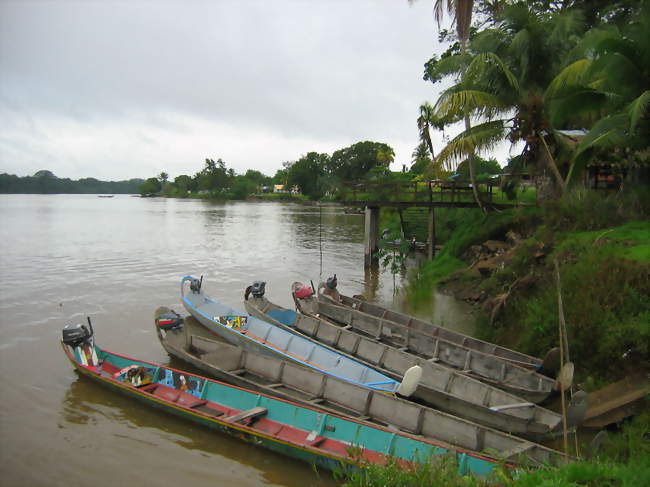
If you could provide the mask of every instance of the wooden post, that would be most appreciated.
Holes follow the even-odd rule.
[[[436,238],[435,233],[435,211],[433,206],[429,207],[428,224],[428,235],[427,258],[430,260],[434,259],[435,253]]]
[[[400,222],[401,233],[400,236],[403,241],[407,238],[406,233],[406,229],[404,220],[403,215],[403,209],[399,207],[398,211]]]
[[[369,267],[378,262],[378,259],[375,255],[378,249],[378,241],[379,237],[378,233],[379,227],[379,207],[367,207],[365,209],[365,215],[364,256],[364,266]]]

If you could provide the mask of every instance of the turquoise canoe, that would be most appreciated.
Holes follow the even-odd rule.
[[[384,392],[400,392],[400,382],[310,339],[288,331],[248,314],[225,305],[205,295],[201,289],[202,281],[191,276],[184,276],[181,281],[181,296],[184,307],[195,319],[210,331],[225,340],[253,352],[275,355],[309,368],[316,369],[328,375]],[[190,291],[185,293],[186,284],[189,284]]]
[[[330,469],[371,464],[385,464],[391,457],[404,464],[429,461],[432,457],[446,454],[455,456],[459,474],[488,474],[499,461],[472,452],[456,449],[402,432],[329,413],[314,407],[309,407],[178,370],[100,349],[91,338],[80,342],[66,342],[65,337],[61,344],[67,356],[79,373],[116,391],[157,408],[282,454],[310,463],[324,469]]]

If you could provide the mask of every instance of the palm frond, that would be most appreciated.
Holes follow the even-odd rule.
[[[502,74],[508,84],[513,90],[518,91],[519,89],[519,85],[517,79],[502,59],[497,54],[490,52],[475,55],[468,67],[464,77],[469,81],[479,80],[484,77],[488,69],[493,67],[497,67],[500,74]]]
[[[445,166],[448,170],[452,170],[453,166],[475,152],[483,152],[491,149],[504,138],[505,129],[503,120],[496,120],[477,125],[459,134],[444,147],[435,160]]]
[[[518,31],[512,39],[509,50],[513,53],[516,60],[519,66],[519,73],[528,73],[528,66],[530,62],[531,38],[531,34],[528,29],[525,28]]]
[[[460,114],[468,113],[478,117],[485,117],[489,119],[508,111],[509,107],[505,105],[499,96],[479,90],[464,90],[460,91],[450,90],[446,90],[439,98],[435,105],[436,115],[440,118],[444,119],[456,117]]]
[[[630,132],[634,133],[640,120],[644,117],[647,117],[650,110],[650,90],[646,90],[628,106],[627,112],[628,112],[630,119]]]
[[[428,76],[432,79],[437,79],[455,74],[458,75],[463,72],[471,60],[471,56],[467,54],[458,54],[442,58],[433,65],[428,68]]]
[[[588,72],[592,62],[590,59],[583,58],[565,67],[551,82],[545,92],[545,99],[549,100],[560,96],[566,91],[567,87],[573,87],[577,85],[582,85],[586,80],[586,73]]]
[[[586,136],[578,145],[575,153],[570,163],[570,168],[566,178],[567,185],[572,184],[577,180],[577,176],[582,172],[588,160],[588,152],[594,147],[610,148],[621,146],[625,143],[626,137],[626,130],[628,122],[628,117],[627,113],[623,112],[611,115],[600,120],[594,125]]]
[[[583,87],[577,87],[567,91],[565,96],[555,98],[546,102],[548,116],[551,121],[552,126],[559,127],[565,126],[569,122],[583,126],[591,126],[595,120],[602,116],[603,108],[607,101],[607,96],[595,90]]]

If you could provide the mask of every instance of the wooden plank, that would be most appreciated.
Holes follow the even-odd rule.
[[[535,405],[534,403],[528,402],[524,402],[520,403],[517,403],[505,405],[497,406],[490,407],[490,410],[495,411],[501,411],[511,409],[527,407],[534,407]]]
[[[523,442],[508,450],[504,451],[501,454],[504,459],[509,459],[516,456],[520,455],[531,449],[535,446],[533,443]]]
[[[261,407],[258,406],[248,410],[243,411],[232,416],[225,418],[225,420],[233,422],[241,422],[247,420],[251,420],[264,415],[267,413],[267,408]]]

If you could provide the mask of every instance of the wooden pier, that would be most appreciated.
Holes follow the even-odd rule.
[[[435,208],[477,208],[471,185],[462,181],[443,181],[435,180],[422,182],[392,182],[369,181],[349,183],[344,184],[341,189],[342,200],[337,203],[346,206],[365,208],[364,263],[366,268],[378,262],[376,255],[379,242],[379,216],[381,207],[399,208],[401,218],[401,210],[418,206],[428,208],[427,229],[427,258],[432,259],[435,253],[436,238],[435,233]],[[484,205],[490,209],[505,209],[523,205],[495,199],[492,182],[478,184],[478,191]]]

